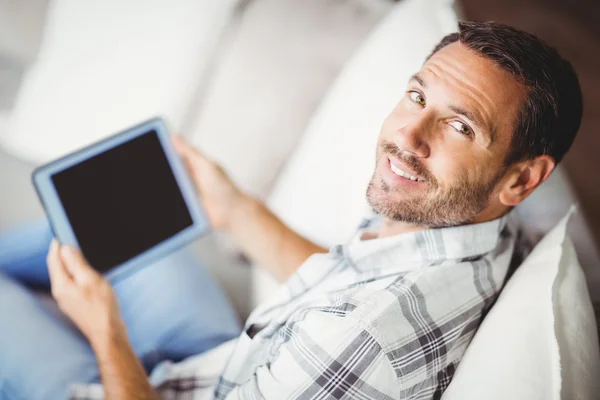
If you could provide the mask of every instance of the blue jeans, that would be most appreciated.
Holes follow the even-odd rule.
[[[53,301],[44,301],[29,288],[33,286],[47,290],[49,282],[45,259],[52,235],[48,225],[45,221],[0,234],[0,399],[29,400],[67,398],[70,383],[91,383],[101,381],[94,354],[88,342],[58,309]],[[182,250],[115,283],[114,287],[132,346],[148,372],[162,360],[178,361],[192,355],[201,353],[225,341],[239,336],[241,327],[228,300],[210,275],[187,250]]]

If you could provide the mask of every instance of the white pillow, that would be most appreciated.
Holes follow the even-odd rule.
[[[457,29],[457,19],[449,0],[404,0],[394,6],[393,10],[369,37],[343,70],[312,120],[293,156],[280,176],[267,202],[270,208],[292,228],[314,241],[326,246],[346,241],[369,210],[365,198],[365,190],[374,168],[376,144],[383,120],[402,96],[410,76],[419,70],[425,59],[443,36]],[[275,290],[277,283],[260,268],[254,268],[253,289],[253,304],[259,304]]]
[[[598,377],[600,373],[600,353],[594,315],[584,276],[579,265],[573,246],[566,233],[566,227],[573,208],[551,232],[547,234],[513,275],[483,322],[468,348],[450,385],[443,396],[443,400],[493,400],[497,399],[526,400],[572,400],[576,399],[587,400],[595,399],[600,389]]]
[[[526,227],[526,232],[530,239],[535,243],[555,226],[570,208],[572,204],[577,203],[575,194],[561,165],[559,165],[552,173],[550,177],[523,202],[517,208],[517,212]],[[572,216],[568,225],[568,234],[574,243],[579,262],[587,278],[593,303],[600,302],[600,257],[594,241],[594,236],[591,232],[584,216],[580,210]]]
[[[387,0],[254,0],[245,7],[237,28],[222,50],[221,56],[214,66],[215,71],[202,102],[198,118],[190,132],[192,142],[225,167],[236,182],[245,190],[258,198],[265,198],[284,164],[306,127],[324,94],[351,54],[391,6]]]
[[[176,128],[180,128],[188,115],[192,101],[200,88],[205,70],[211,59],[217,43],[228,23],[239,0],[133,0],[129,1],[115,0],[92,1],[70,0],[56,0],[51,3],[43,40],[38,59],[26,76],[17,99],[8,129],[0,135],[0,142],[13,153],[37,164],[58,156],[155,115],[165,115]]]

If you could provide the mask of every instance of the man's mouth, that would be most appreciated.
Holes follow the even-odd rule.
[[[390,168],[393,173],[397,175],[411,180],[412,181],[421,182],[425,182],[425,180],[421,178],[415,176],[403,170],[399,167],[396,165],[394,163],[390,158],[389,160]]]

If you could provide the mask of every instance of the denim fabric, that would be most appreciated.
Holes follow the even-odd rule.
[[[0,234],[0,399],[62,399],[67,397],[69,384],[74,383],[99,382],[100,377],[94,354],[87,341],[56,307],[55,303],[42,301],[29,287],[34,286],[48,289],[49,281],[45,259],[52,235],[46,220]],[[241,328],[239,321],[226,297],[209,273],[188,250],[181,250],[115,283],[114,287],[133,348],[149,373],[162,360],[179,361],[189,356],[201,353],[223,342],[239,336]]]

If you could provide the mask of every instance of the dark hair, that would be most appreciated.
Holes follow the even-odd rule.
[[[526,98],[521,106],[515,122],[510,151],[505,160],[506,166],[519,161],[529,160],[541,155],[550,155],[558,164],[571,146],[581,123],[582,111],[582,95],[578,79],[570,63],[562,58],[555,49],[549,46],[537,37],[531,34],[500,23],[499,22],[459,22],[459,32],[450,34],[443,38],[428,58],[444,47],[457,41],[492,61],[499,67],[508,72],[519,82],[527,87]]]

